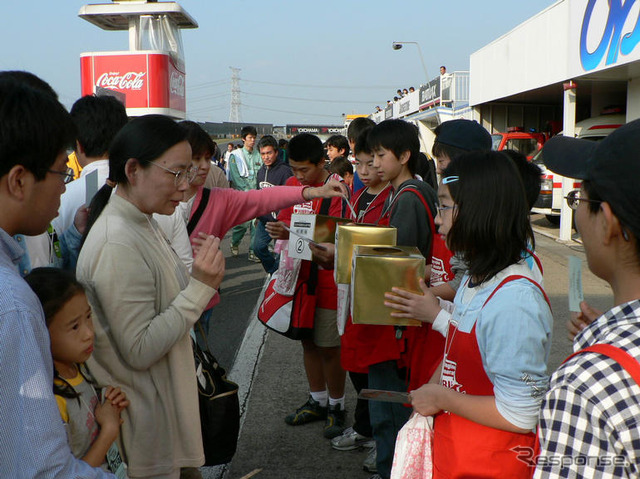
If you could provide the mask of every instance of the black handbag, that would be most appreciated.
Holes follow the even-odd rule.
[[[219,364],[210,351],[201,349],[196,341],[192,338],[198,387],[201,427],[205,457],[205,466],[211,466],[230,463],[236,451],[239,433],[240,419],[240,413],[238,393],[238,385],[226,378],[226,371]]]

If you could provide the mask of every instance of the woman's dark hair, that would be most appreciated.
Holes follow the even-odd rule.
[[[187,134],[184,128],[168,117],[161,115],[146,115],[134,119],[122,128],[113,140],[109,149],[109,174],[108,179],[118,185],[124,185],[128,183],[125,170],[127,161],[133,158],[138,160],[140,168],[144,169],[152,167],[149,163],[159,158],[169,149],[179,143],[187,140]],[[88,233],[108,202],[113,190],[109,185],[104,185],[95,195],[90,205],[90,211],[86,229],[82,240],[83,244]]]
[[[54,317],[64,306],[71,298],[84,291],[83,287],[77,280],[73,272],[51,267],[42,267],[34,269],[24,278],[38,298],[42,306],[47,327],[50,325]],[[58,380],[63,384],[56,384],[54,381],[53,390],[54,394],[67,398],[79,398],[79,394],[75,390],[65,379],[60,376],[58,371],[54,370],[54,379]],[[79,371],[86,380],[91,382],[92,380],[86,369],[83,372],[79,366]]]
[[[198,124],[192,121],[185,120],[178,123],[186,132],[186,138],[190,145],[192,150],[192,158],[200,157],[204,156],[210,159],[214,155],[215,149],[215,144],[209,134]]]
[[[458,180],[446,183],[455,205],[453,224],[447,236],[447,246],[462,258],[469,267],[469,274],[478,284],[489,280],[505,268],[520,261],[528,246],[534,247],[534,239],[529,217],[529,210],[521,177],[512,161],[504,154],[492,151],[488,152],[474,151],[465,154],[453,160],[443,173],[443,178],[458,176]]]
[[[418,130],[416,126],[403,120],[395,119],[391,119],[383,121],[370,129],[367,138],[368,144],[371,151],[375,151],[380,147],[392,151],[397,160],[406,151],[410,151],[410,157],[407,163],[408,168],[411,175],[415,174],[420,148]]]

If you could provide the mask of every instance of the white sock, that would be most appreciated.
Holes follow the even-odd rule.
[[[342,398],[335,399],[331,397],[330,396],[328,400],[329,402],[329,406],[335,406],[336,404],[340,405],[340,409],[343,410],[345,409],[345,396],[340,397]]]
[[[312,399],[319,403],[321,407],[327,407],[328,395],[328,393],[325,389],[324,391],[310,392]]]

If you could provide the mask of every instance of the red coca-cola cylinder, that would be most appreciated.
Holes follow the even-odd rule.
[[[152,113],[164,114],[182,120],[186,115],[185,82],[185,73],[177,68],[169,53],[144,51],[146,52],[128,52],[82,53],[80,57],[81,65],[81,83],[82,95],[90,95],[102,88],[112,90],[124,95],[128,116],[139,116]]]

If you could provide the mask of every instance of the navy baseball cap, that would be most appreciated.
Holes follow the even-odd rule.
[[[562,136],[553,137],[545,143],[541,153],[544,164],[549,170],[564,176],[588,181],[601,199],[609,204],[619,220],[633,232],[635,237],[640,239],[640,197],[637,182],[640,177],[640,119],[623,125],[599,142]]]
[[[440,124],[435,130],[436,137],[435,141],[439,143],[448,145],[468,151],[479,150],[487,151],[491,150],[492,144],[491,134],[476,121],[461,119],[455,119]]]

